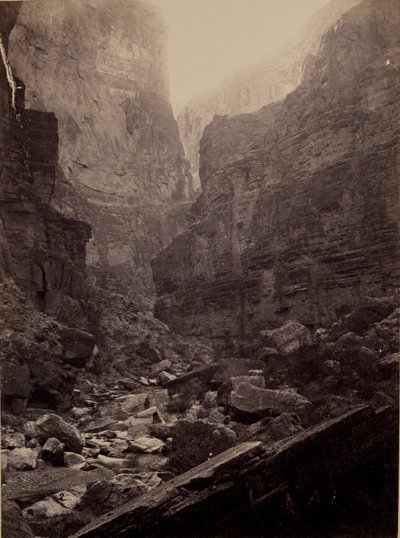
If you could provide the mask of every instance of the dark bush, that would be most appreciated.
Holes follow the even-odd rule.
[[[169,463],[171,470],[178,474],[182,473],[233,446],[234,442],[221,430],[218,436],[214,435],[215,426],[200,421],[194,422],[182,421],[177,422],[172,429],[172,436],[173,440],[172,447],[172,451]]]

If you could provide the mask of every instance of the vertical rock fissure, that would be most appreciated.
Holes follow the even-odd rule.
[[[3,63],[5,68],[7,80],[11,90],[11,105],[17,116],[16,107],[16,92],[17,88],[15,80],[13,75],[11,66],[8,59],[6,51],[4,46],[2,36],[0,32],[0,50]]]

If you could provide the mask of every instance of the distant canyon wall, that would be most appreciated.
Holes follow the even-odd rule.
[[[217,338],[248,337],[267,327],[279,325],[288,319],[296,319],[310,327],[327,326],[367,295],[384,296],[396,293],[399,281],[399,126],[400,11],[396,0],[366,0],[343,15],[339,23],[324,35],[318,55],[308,65],[301,85],[281,102],[271,104],[255,113],[230,117],[217,117],[205,129],[200,146],[200,173],[203,192],[192,208],[192,224],[155,258],[153,268],[158,296],[154,313],[178,332]]]
[[[67,216],[87,221],[92,229],[92,238],[87,245],[87,267],[92,284],[105,291],[120,292],[139,303],[150,304],[153,286],[149,262],[153,255],[184,227],[185,206],[192,196],[191,178],[169,101],[166,67],[166,32],[159,13],[149,2],[138,0],[38,0],[22,3],[16,24],[10,36],[9,57],[15,73],[26,84],[26,108],[41,112],[53,112],[58,123],[58,153],[57,178],[49,194],[51,206]]]
[[[212,121],[214,115],[235,115],[248,112],[253,112],[264,106],[282,99],[290,92],[296,88],[301,81],[304,62],[309,55],[316,53],[322,36],[340,17],[347,10],[357,4],[361,0],[333,0],[320,9],[308,22],[295,38],[284,47],[268,55],[263,60],[252,66],[243,69],[225,78],[217,88],[191,100],[178,115],[177,119],[186,155],[191,164],[191,170],[195,188],[200,187],[199,168],[199,142],[205,126]]]

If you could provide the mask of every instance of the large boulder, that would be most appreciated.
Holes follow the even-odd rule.
[[[137,438],[130,442],[130,446],[132,450],[136,452],[153,453],[160,453],[164,445],[164,442],[157,438],[148,436],[142,436]]]
[[[312,338],[309,329],[297,321],[289,320],[285,324],[278,328],[270,331],[264,331],[263,334],[264,339],[268,336],[277,349],[283,354],[287,354],[298,351],[303,346],[311,344]]]
[[[37,502],[28,507],[23,510],[23,517],[29,521],[35,522],[43,522],[43,520],[53,520],[57,521],[60,516],[65,516],[71,513],[73,509],[79,505],[86,490],[86,486],[77,486],[68,490],[60,491],[51,496]]]
[[[278,412],[298,412],[312,405],[310,401],[296,392],[296,390],[292,389],[273,390],[260,388],[245,382],[237,386],[235,390],[231,392],[230,403],[232,408],[243,412],[257,414],[263,414],[268,410],[274,410]]]
[[[98,481],[90,485],[82,501],[82,505],[96,515],[98,515],[121,505],[159,485],[161,480],[156,473],[139,473],[135,475],[130,473],[120,473],[111,479]]]
[[[55,437],[62,443],[65,445],[65,449],[80,454],[83,447],[83,440],[77,428],[67,423],[60,417],[54,414],[46,414],[37,420],[36,423],[40,432],[40,438],[45,441],[51,437]]]
[[[84,331],[74,328],[65,327],[62,332],[61,339],[63,349],[62,356],[64,362],[79,368],[85,367],[93,352],[95,344],[95,339],[93,335]]]
[[[51,463],[55,466],[62,466],[64,463],[64,451],[65,445],[56,438],[52,437],[47,440],[42,448],[41,455],[42,459]]]
[[[148,407],[150,404],[149,393],[145,392],[144,393],[132,394],[127,395],[122,397],[116,400],[120,403],[121,410],[127,413],[134,413],[145,409],[146,403]]]
[[[1,535],[5,538],[34,538],[34,534],[27,523],[23,518],[21,510],[16,503],[2,499],[2,506],[1,529]]]
[[[344,323],[349,331],[360,335],[364,334],[373,323],[381,321],[389,315],[398,305],[398,300],[393,297],[383,297],[377,298],[371,297],[369,298],[365,298],[363,302],[356,306],[356,307],[351,313],[346,316]]]
[[[15,448],[10,454],[8,458],[8,467],[10,470],[21,471],[27,471],[34,470],[37,465],[37,461],[39,453],[39,449],[23,448]]]

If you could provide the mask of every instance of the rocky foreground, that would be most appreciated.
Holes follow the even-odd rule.
[[[264,331],[252,345],[252,358],[231,357],[211,362],[193,363],[184,371],[180,365],[168,359],[154,360],[147,374],[128,381],[122,377],[107,386],[100,376],[81,376],[73,394],[73,406],[60,415],[31,402],[20,415],[2,413],[2,446],[4,533],[6,537],[39,536],[67,537],[99,517],[208,460],[212,462],[218,454],[244,442],[261,442],[268,448],[281,439],[293,438],[313,427],[366,403],[376,410],[397,405],[399,310],[393,301],[370,301],[343,318],[328,330],[311,331],[293,320],[277,329]],[[234,468],[227,455],[225,467],[228,477]],[[396,436],[395,423],[387,431],[390,440]],[[360,442],[355,436],[353,448]]]

